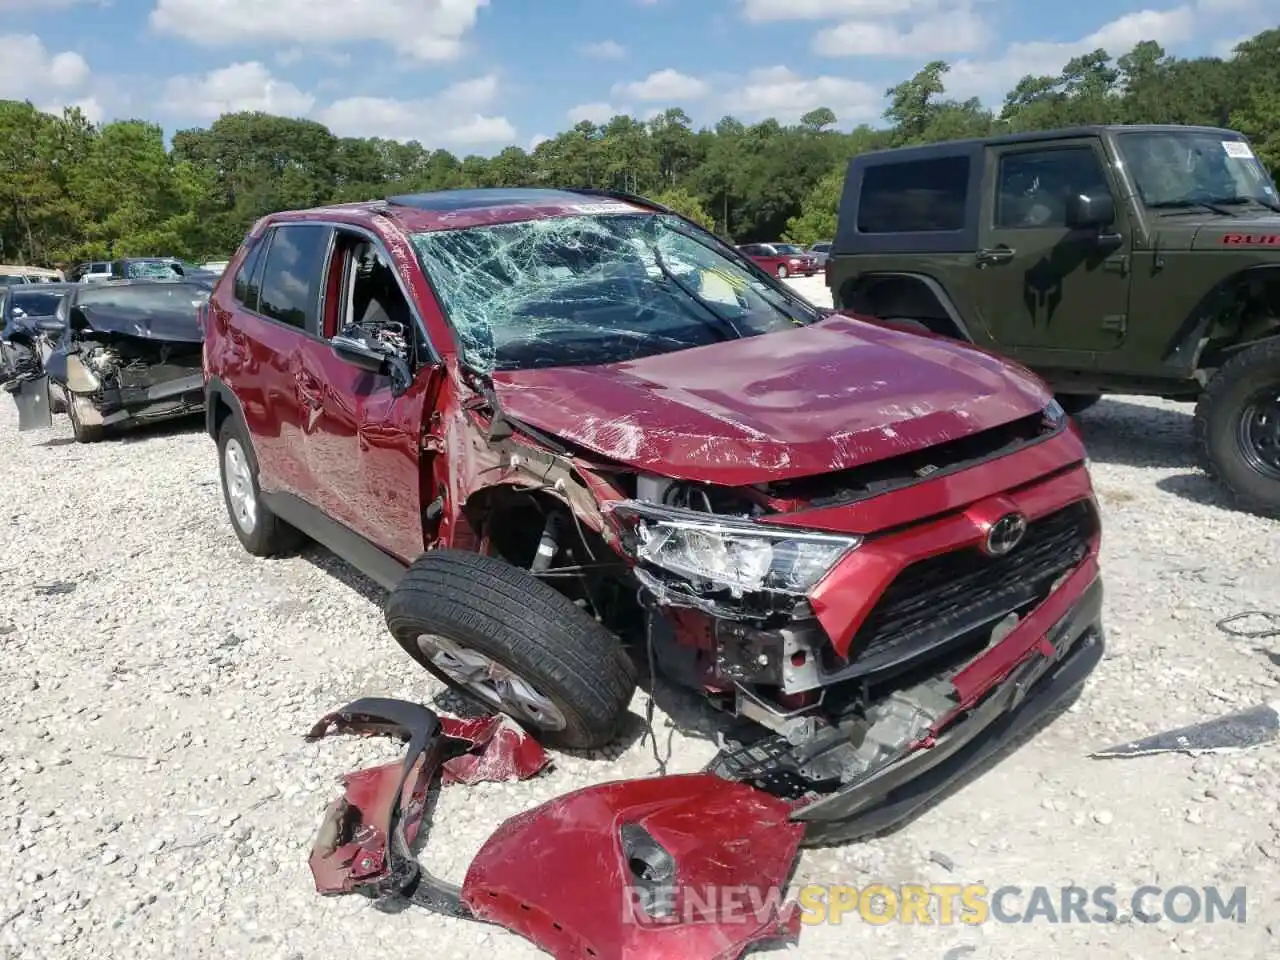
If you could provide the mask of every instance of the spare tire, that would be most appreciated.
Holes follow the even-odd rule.
[[[399,645],[438,679],[483,708],[507,714],[548,745],[573,749],[597,748],[612,742],[618,735],[636,687],[636,668],[615,636],[558,591],[521,569],[498,558],[457,550],[432,550],[417,559],[389,596],[384,610],[388,627]]]

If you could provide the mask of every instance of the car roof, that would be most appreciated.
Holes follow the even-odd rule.
[[[1108,133],[1157,133],[1180,132],[1242,137],[1238,131],[1218,127],[1170,124],[1096,124],[1046,130],[997,135],[983,138],[969,138],[869,151],[854,157],[851,163],[856,164],[865,160],[890,156],[906,159],[926,159],[932,157],[942,157],[971,152],[976,148],[1052,141],[1069,138],[1098,136]]]
[[[266,215],[257,226],[276,223],[327,220],[367,225],[378,218],[390,219],[407,232],[424,232],[579,215],[666,212],[666,208],[643,198],[603,191],[521,187],[460,189],[393,196],[385,199],[332,205]]]

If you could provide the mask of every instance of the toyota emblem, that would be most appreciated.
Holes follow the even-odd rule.
[[[1006,555],[1016,548],[1023,539],[1028,527],[1028,520],[1020,513],[1010,513],[1002,517],[993,524],[988,531],[984,547],[985,552],[991,556],[1001,556]]]

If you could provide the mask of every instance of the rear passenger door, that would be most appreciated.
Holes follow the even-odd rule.
[[[324,298],[324,282],[333,230],[322,224],[276,224],[256,243],[237,275],[234,287],[235,310],[226,327],[224,352],[216,364],[238,397],[251,434],[259,470],[259,482],[263,492],[288,494],[315,505],[317,500],[316,481],[308,466],[305,441],[319,417],[323,395],[321,385],[305,372],[302,354],[305,343],[318,341]]]

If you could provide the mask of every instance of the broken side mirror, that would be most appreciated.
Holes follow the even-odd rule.
[[[1116,214],[1114,199],[1108,194],[1096,194],[1074,193],[1068,197],[1066,204],[1066,226],[1070,229],[1101,229],[1110,225],[1114,222]]]
[[[344,333],[333,336],[330,342],[331,347],[336,355],[343,360],[371,373],[385,375],[389,372],[390,358],[388,354],[365,338]]]

